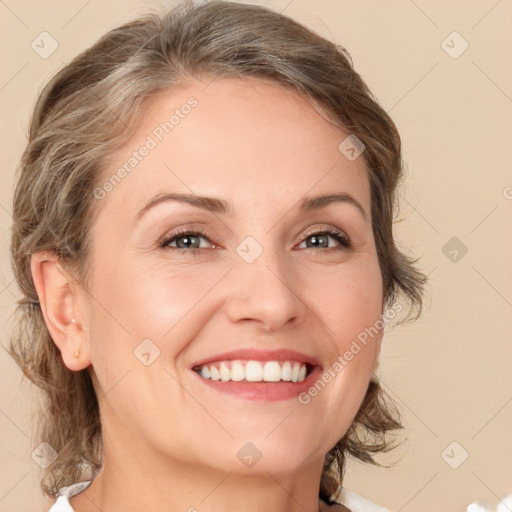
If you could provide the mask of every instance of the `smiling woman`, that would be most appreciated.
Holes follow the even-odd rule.
[[[213,1],[180,5],[162,16],[150,15],[112,30],[58,73],[40,95],[32,120],[29,142],[21,162],[14,200],[14,221],[11,252],[15,274],[25,298],[19,302],[10,350],[25,374],[41,389],[46,402],[39,423],[46,461],[41,485],[45,494],[58,498],[51,511],[124,511],[341,510],[384,510],[343,489],[343,475],[348,455],[374,464],[373,454],[391,449],[386,434],[401,427],[398,413],[375,377],[385,321],[401,310],[400,292],[411,302],[410,318],[420,313],[424,277],[395,246],[392,229],[396,187],[402,174],[400,140],[395,126],[352,67],[347,52],[285,16],[259,6]]]

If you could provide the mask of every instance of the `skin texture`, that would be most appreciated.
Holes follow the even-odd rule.
[[[32,271],[48,328],[69,370],[90,369],[99,395],[105,453],[105,465],[89,488],[70,501],[79,512],[101,511],[202,511],[317,511],[319,486],[324,455],[346,433],[362,401],[380,351],[381,335],[377,336],[306,406],[293,399],[270,402],[245,400],[213,390],[192,372],[191,365],[200,359],[237,348],[293,349],[316,357],[326,370],[364,329],[375,324],[382,312],[382,284],[372,230],[369,185],[363,157],[350,162],[337,148],[347,134],[324,119],[306,100],[277,86],[254,80],[220,79],[192,83],[154,99],[130,143],[112,157],[99,182],[104,183],[147,139],[157,127],[192,96],[198,103],[99,203],[93,229],[88,292],[70,278],[52,254],[43,253],[32,256]],[[231,204],[229,214],[214,213],[174,201],[161,202],[136,221],[137,214],[152,197],[164,192],[180,192],[220,198]],[[202,229],[207,235],[196,254],[159,247],[159,242],[179,228]],[[337,202],[316,211],[300,211],[300,201],[306,196],[339,193],[349,193],[365,209],[366,217],[351,203]],[[328,228],[340,229],[352,242],[348,249],[329,236],[329,248],[313,246],[309,237]],[[247,236],[252,236],[264,252],[250,265],[235,250]],[[146,367],[133,353],[145,338],[161,351],[153,363]],[[261,459],[249,469],[236,454],[249,441],[261,451]]]

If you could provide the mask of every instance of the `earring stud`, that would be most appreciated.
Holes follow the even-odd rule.
[[[78,358],[79,356],[79,349],[77,348],[74,353],[75,354],[73,354],[75,358]],[[75,320],[77,319],[72,318],[70,322],[78,325],[77,321]]]

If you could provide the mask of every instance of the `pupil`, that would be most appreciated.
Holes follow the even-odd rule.
[[[193,235],[186,235],[177,239],[177,246],[180,248],[185,248],[189,247],[198,248],[199,244],[198,241],[198,237],[197,237]]]
[[[310,238],[312,245],[318,247],[318,246],[323,247],[328,247],[328,241],[326,236],[324,235],[318,236],[314,235],[310,237]]]

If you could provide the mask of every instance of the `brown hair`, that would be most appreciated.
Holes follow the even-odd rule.
[[[55,461],[44,471],[41,484],[45,494],[54,495],[58,488],[82,479],[84,467],[101,468],[102,444],[98,403],[89,371],[69,372],[45,325],[30,270],[30,256],[38,251],[53,251],[85,287],[91,228],[98,205],[92,190],[101,180],[101,164],[133,134],[136,121],[154,95],[185,85],[193,77],[234,77],[263,79],[290,89],[325,111],[332,122],[365,144],[364,156],[371,188],[373,229],[383,282],[383,306],[388,306],[402,293],[419,316],[425,276],[415,268],[415,262],[400,252],[394,241],[392,227],[397,204],[396,188],[402,174],[401,141],[394,123],[377,102],[353,66],[347,50],[315,34],[292,19],[264,7],[217,0],[199,4],[184,2],[163,15],[151,14],[111,30],[59,72],[46,86],[37,101],[31,122],[29,140],[19,167],[13,206],[11,257],[15,276],[25,298],[17,304],[15,325],[11,335],[10,351],[26,376],[40,388],[45,402],[39,421],[39,440],[48,442],[59,454]],[[378,382],[371,381],[360,409],[346,435],[327,453],[319,494],[328,501],[341,486],[347,455],[378,465],[372,454],[392,448],[386,438],[386,432],[402,428],[398,411]]]

